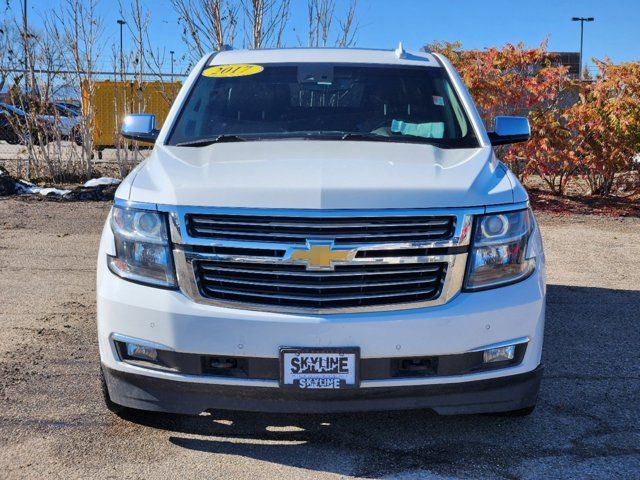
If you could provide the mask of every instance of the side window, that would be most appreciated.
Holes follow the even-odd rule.
[[[461,131],[461,137],[465,137],[468,132],[468,125],[462,108],[458,101],[457,97],[450,84],[446,81],[445,87],[448,99],[456,116],[459,127]]]
[[[188,138],[194,136],[198,136],[202,134],[202,119],[205,117],[201,114],[201,110],[203,102],[203,96],[206,92],[206,89],[196,88],[190,101],[186,103],[185,107],[182,112],[180,120],[177,125],[176,136],[180,138]]]

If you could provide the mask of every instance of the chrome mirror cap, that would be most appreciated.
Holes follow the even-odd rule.
[[[154,143],[157,138],[159,131],[156,127],[156,119],[154,114],[137,113],[139,114],[131,114],[126,116],[123,121],[121,131],[122,136],[132,140]]]
[[[489,135],[492,145],[500,145],[524,142],[530,138],[530,125],[528,119],[525,117],[509,116],[496,116],[494,122],[494,132],[490,132]]]

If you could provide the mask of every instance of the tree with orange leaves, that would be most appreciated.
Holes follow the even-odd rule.
[[[567,145],[571,136],[566,127],[565,108],[576,95],[566,67],[553,65],[544,43],[535,49],[526,49],[520,44],[482,50],[462,50],[459,42],[437,42],[428,46],[432,51],[441,52],[454,64],[473,97],[488,130],[492,129],[492,119],[499,115],[527,115],[531,124],[531,140],[527,143],[501,147],[496,147],[496,152],[521,179],[533,172],[537,172],[553,192],[563,194],[569,179],[577,170],[579,166],[576,155]]]
[[[608,61],[596,61],[599,73],[594,82],[583,84],[580,93],[580,101],[566,111],[567,127],[573,131],[572,145],[581,166],[582,173],[588,184],[592,194],[609,195],[615,186],[616,176],[619,172],[632,169],[632,159],[640,150],[640,62],[631,62],[615,65]]]

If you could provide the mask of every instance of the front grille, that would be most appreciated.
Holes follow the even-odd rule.
[[[319,309],[326,309],[377,306],[430,301],[435,299],[440,295],[446,273],[447,263],[362,264],[336,265],[334,271],[307,271],[304,265],[268,263],[199,260],[193,263],[201,295],[209,299],[267,306]]]
[[[305,244],[308,239],[326,239],[333,240],[335,245],[399,243],[447,240],[452,237],[455,227],[455,216],[389,216],[367,217],[305,217],[219,214],[186,214],[187,230],[190,236],[198,238],[256,242],[277,242],[291,244]]]

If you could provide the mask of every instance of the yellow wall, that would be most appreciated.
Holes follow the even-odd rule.
[[[107,81],[95,82],[94,89],[94,105],[95,113],[93,129],[93,142],[95,147],[113,147],[119,136],[122,120],[125,114],[132,113],[152,113],[156,115],[157,125],[159,129],[165,120],[171,105],[181,86],[181,82],[143,82],[140,89],[138,82],[130,81],[121,82]],[[85,82],[82,91],[85,106],[89,104],[88,100],[89,92]]]

